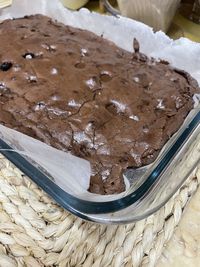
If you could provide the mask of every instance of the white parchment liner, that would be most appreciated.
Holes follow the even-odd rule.
[[[120,47],[129,51],[133,51],[133,38],[135,37],[140,43],[140,50],[147,55],[158,59],[161,58],[170,62],[173,66],[188,72],[200,83],[200,44],[195,43],[185,38],[174,41],[169,38],[162,32],[154,33],[151,28],[139,22],[126,18],[121,17],[119,18],[91,13],[87,10],[83,9],[78,12],[72,12],[64,8],[58,0],[14,0],[12,6],[6,9],[0,10],[0,20],[21,17],[25,15],[38,14],[43,14],[51,17],[65,24],[89,30],[112,41]],[[8,143],[20,153],[31,158],[50,173],[57,185],[69,193],[82,198],[93,201],[106,201],[121,198],[126,192],[117,195],[107,196],[101,196],[87,192],[90,179],[90,165],[87,161],[55,149],[41,142],[0,125],[0,137]]]

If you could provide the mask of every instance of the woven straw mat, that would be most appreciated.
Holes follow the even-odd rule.
[[[144,220],[131,224],[118,226],[108,225],[100,225],[84,221],[76,217],[65,211],[24,175],[12,164],[0,154],[0,260],[0,267],[28,266],[33,267],[45,266],[76,267],[108,267],[155,266],[158,259],[162,252],[163,248],[171,237],[180,220],[184,208],[190,197],[196,191],[200,178],[200,170],[196,169],[179,191],[167,204],[156,213]]]

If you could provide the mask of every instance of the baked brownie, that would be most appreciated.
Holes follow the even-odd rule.
[[[0,24],[0,123],[43,141],[48,144],[91,161],[92,170],[90,191],[102,194],[110,194],[122,192],[125,188],[122,173],[128,167],[140,167],[153,161],[160,150],[173,133],[178,130],[193,104],[192,95],[199,90],[197,84],[188,74],[172,68],[165,61],[157,62],[140,53],[138,44],[135,40],[135,51],[131,53],[121,49],[111,42],[90,32],[63,25],[41,15],[36,15],[13,20],[7,20]]]

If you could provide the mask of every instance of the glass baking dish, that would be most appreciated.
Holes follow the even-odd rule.
[[[180,187],[197,166],[200,162],[200,106],[196,106],[190,113],[180,129],[169,141],[165,146],[154,163],[141,169],[137,173],[130,168],[125,174],[129,181],[131,186],[124,196],[119,199],[110,201],[98,202],[88,201],[71,195],[60,188],[57,184],[53,182],[50,176],[39,169],[24,157],[15,151],[11,151],[11,147],[1,139],[0,142],[0,149],[1,153],[54,199],[58,203],[67,210],[80,217],[87,220],[100,223],[115,223],[119,224],[133,222],[144,218],[156,211],[166,203]]]
[[[127,223],[143,219],[157,210],[167,202],[169,198],[173,195],[193,171],[199,163],[200,157],[200,105],[193,109],[180,129],[167,143],[154,163],[148,166],[133,172],[130,168],[125,174],[132,186],[125,193],[117,197],[112,196],[112,201],[102,201],[101,197],[97,198],[96,202],[72,195],[62,189],[53,181],[51,176],[21,154],[13,151],[13,147],[4,141],[0,139],[0,152],[6,157],[45,191],[58,203],[66,209],[76,215],[84,219],[101,223]],[[167,59],[171,64],[180,69],[184,66],[184,69],[188,72],[195,78],[199,78],[199,64],[196,55],[200,51],[197,45],[189,43],[184,40],[175,42],[170,41],[163,33],[153,33],[149,27],[138,22],[124,18],[116,19],[110,16],[101,16],[87,11],[71,12],[67,10],[63,10],[62,4],[58,1],[36,0],[27,5],[25,0],[14,0],[12,7],[0,12],[0,18],[4,19],[10,16],[15,17],[20,17],[28,14],[39,13],[50,16],[55,19],[68,25],[89,30],[112,41],[125,50],[132,51],[133,36],[141,42],[141,51],[151,57]]]

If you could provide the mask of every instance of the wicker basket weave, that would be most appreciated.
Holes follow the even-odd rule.
[[[0,154],[0,206],[1,210],[0,215],[0,266],[12,267],[17,266],[26,266],[35,267],[40,266],[81,267],[104,267],[108,266],[119,267],[155,266],[157,261],[160,256],[165,245],[171,237],[181,218],[184,208],[190,197],[196,190],[200,181],[200,171],[197,169],[193,172],[184,185],[168,203],[156,213],[146,219],[133,224],[120,226],[104,225],[100,225],[86,222],[68,213],[61,208],[41,190],[25,176],[11,163]]]

